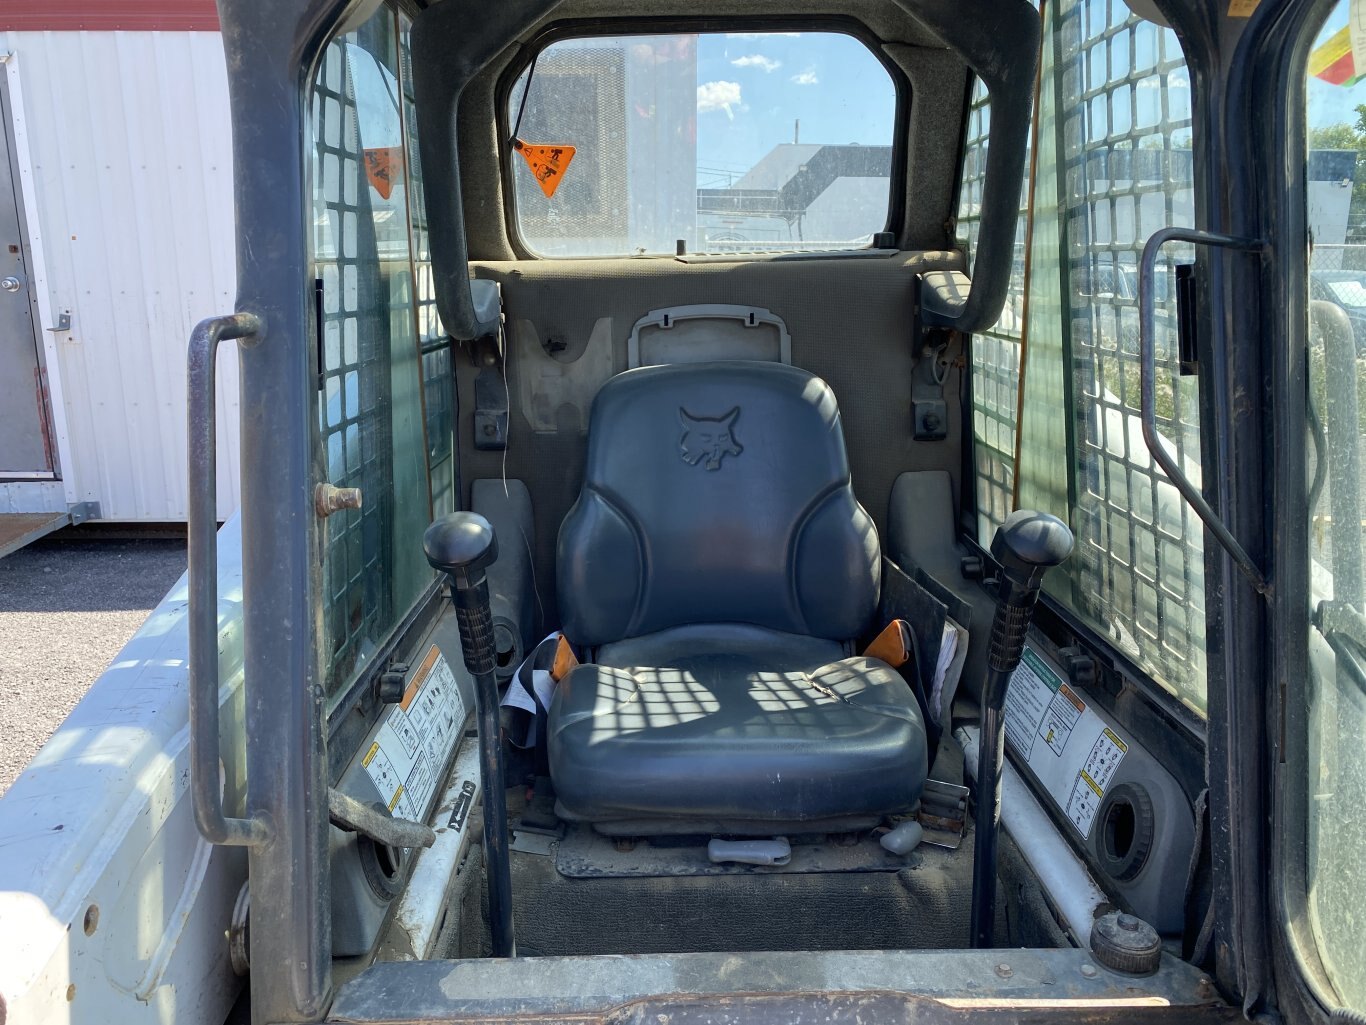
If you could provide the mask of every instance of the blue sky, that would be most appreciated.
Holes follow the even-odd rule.
[[[800,120],[801,143],[890,145],[893,135],[896,91],[885,68],[861,41],[837,34],[730,33],[700,35],[697,52],[697,158],[700,184],[725,187],[727,171],[738,177],[778,144],[793,142],[794,122]]]

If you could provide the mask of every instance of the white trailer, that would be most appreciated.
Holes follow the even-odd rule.
[[[225,67],[213,1],[12,0],[0,9],[0,474],[0,554],[67,522],[97,519],[130,523],[177,522],[186,517],[185,344],[198,320],[233,306],[235,291],[231,141]],[[223,360],[218,378],[219,516],[225,520],[237,504],[238,385],[235,360]]]

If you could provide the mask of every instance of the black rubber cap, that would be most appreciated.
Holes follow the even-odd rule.
[[[996,532],[991,545],[991,555],[1012,578],[1041,576],[1041,571],[1061,564],[1071,554],[1074,543],[1072,532],[1063,521],[1049,514],[1030,510],[1017,510],[1009,516]]]
[[[427,560],[433,568],[449,574],[468,573],[489,566],[497,558],[497,546],[495,534],[489,522],[479,514],[463,511],[449,514],[431,524],[423,536],[423,547]]]
[[[1097,961],[1111,970],[1132,975],[1150,975],[1157,971],[1161,958],[1161,941],[1153,927],[1135,916],[1119,912],[1111,912],[1094,921],[1091,936],[1091,950]]]
[[[1145,788],[1136,783],[1121,783],[1110,788],[1096,817],[1097,829],[1097,851],[1102,869],[1115,880],[1126,881],[1135,878],[1143,868],[1151,851],[1155,834],[1155,814],[1151,798]]]

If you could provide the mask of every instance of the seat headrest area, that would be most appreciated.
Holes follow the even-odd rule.
[[[774,363],[728,361],[647,367],[619,374],[602,388],[592,405],[584,485],[559,534],[557,573],[564,630],[575,643],[595,645],[696,622],[735,622],[843,641],[867,627],[879,594],[880,552],[873,521],[854,498],[836,400],[825,382],[801,369]]]

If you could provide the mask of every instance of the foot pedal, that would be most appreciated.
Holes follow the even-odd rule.
[[[560,836],[564,829],[554,810],[555,798],[553,787],[549,778],[544,776],[536,777],[532,796],[524,810],[517,828],[522,831],[556,836]]]

